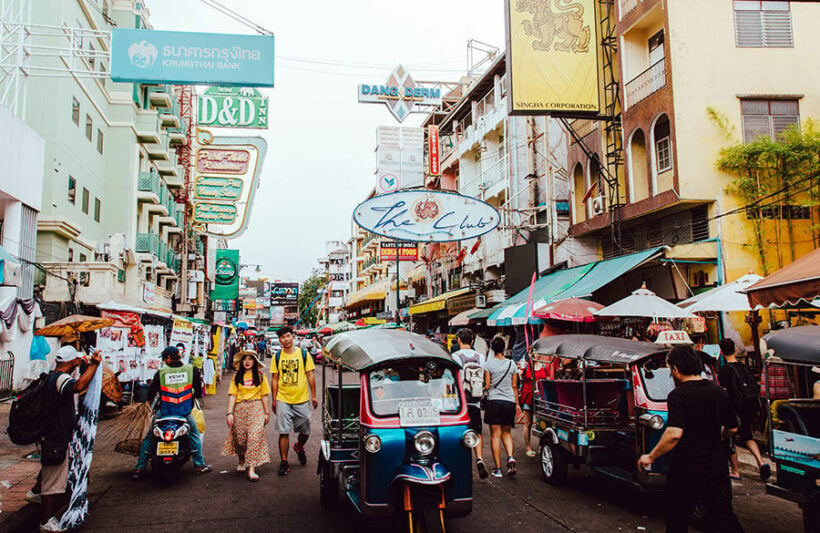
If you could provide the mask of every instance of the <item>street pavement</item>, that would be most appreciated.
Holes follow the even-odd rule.
[[[332,513],[322,512],[319,503],[318,479],[315,468],[321,431],[318,411],[314,412],[312,437],[307,446],[309,463],[302,468],[291,450],[291,473],[286,477],[277,477],[278,458],[273,422],[267,428],[273,463],[259,468],[260,482],[252,483],[235,471],[237,459],[218,455],[227,432],[225,419],[229,373],[224,378],[216,396],[205,398],[204,406],[206,416],[205,455],[215,471],[197,476],[189,463],[178,483],[164,487],[148,479],[133,481],[130,476],[134,458],[105,449],[95,450],[90,483],[91,496],[90,515],[82,531],[146,531],[167,532],[194,531],[244,532],[257,531],[303,531],[318,532],[391,531],[392,522],[360,522],[348,507]],[[474,507],[471,516],[448,521],[448,530],[455,533],[497,532],[502,529],[518,533],[579,531],[588,532],[643,531],[663,531],[662,501],[659,496],[637,494],[623,486],[596,476],[583,469],[571,472],[568,485],[554,488],[542,481],[537,458],[525,457],[520,426],[514,429],[519,472],[515,479],[474,479]],[[800,512],[795,504],[766,495],[764,487],[747,464],[742,464],[743,482],[734,484],[735,508],[747,532],[795,532],[801,530]],[[12,531],[34,531],[35,507],[29,504],[26,525],[18,519]],[[490,456],[488,435],[485,427],[485,458]]]

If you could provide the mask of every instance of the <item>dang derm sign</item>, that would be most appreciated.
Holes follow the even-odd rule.
[[[114,28],[112,32],[111,65],[111,79],[117,82],[167,83],[180,84],[224,85],[274,87],[274,36],[162,31]]]
[[[380,195],[367,200],[356,207],[353,216],[355,222],[363,228],[373,233],[397,240],[421,242],[448,242],[473,238],[487,233],[498,227],[500,220],[500,214],[494,207],[478,199],[454,193],[424,190],[412,190]]]

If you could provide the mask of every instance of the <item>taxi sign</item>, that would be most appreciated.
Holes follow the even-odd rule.
[[[658,336],[654,343],[669,345],[678,344],[693,344],[693,343],[686,331],[678,330],[668,330],[659,332]]]

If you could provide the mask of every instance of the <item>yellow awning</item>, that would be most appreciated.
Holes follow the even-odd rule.
[[[448,299],[469,293],[473,289],[467,288],[462,288],[442,294],[431,299],[429,299],[421,303],[409,307],[409,314],[413,315],[439,311],[445,309]]]
[[[374,284],[349,295],[346,305],[348,308],[364,302],[383,300],[387,294],[385,289],[386,288],[377,284]]]

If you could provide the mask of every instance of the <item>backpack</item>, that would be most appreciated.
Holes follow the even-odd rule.
[[[276,352],[274,357],[275,359],[275,367],[277,370],[277,372],[281,372],[279,365],[280,358],[282,351],[281,349]],[[303,369],[306,369],[307,354],[305,350],[300,348],[303,364]]]
[[[473,356],[469,357],[463,352],[459,355],[462,362],[462,382],[468,401],[477,401],[483,396],[484,382],[484,370],[480,363],[480,354],[476,353]]]
[[[747,366],[740,364],[731,364],[727,366],[732,369],[734,377],[734,401],[739,409],[752,410],[756,413],[760,407],[759,386],[752,371]]]
[[[19,445],[28,445],[38,442],[51,421],[53,411],[49,404],[48,386],[55,386],[51,379],[52,374],[42,373],[40,377],[23,390],[13,402],[10,409],[7,432],[12,443]]]

